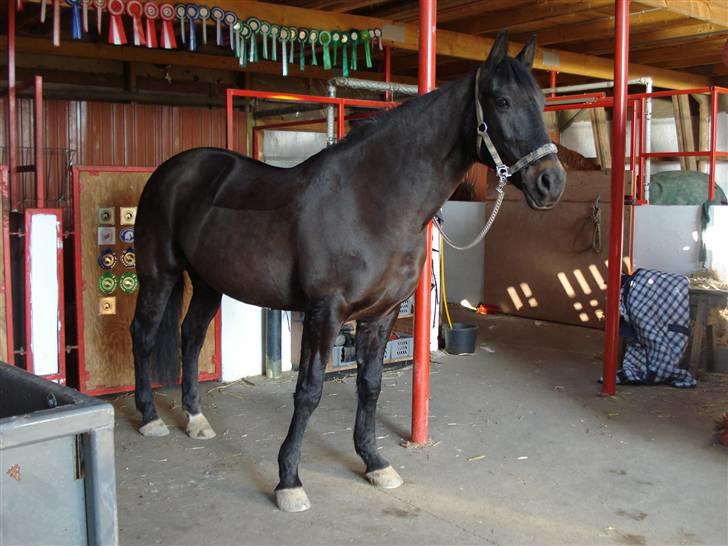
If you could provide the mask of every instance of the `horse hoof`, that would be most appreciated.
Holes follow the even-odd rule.
[[[169,435],[169,429],[160,417],[141,426],[138,430],[143,436],[148,437],[161,437]]]
[[[303,487],[298,487],[296,488],[284,489],[276,490],[276,502],[280,510],[284,512],[301,512],[309,509],[311,505],[307,495]]]
[[[188,423],[186,429],[188,436],[194,439],[206,440],[214,438],[216,434],[203,414],[199,413],[200,414],[192,415],[188,414]]]
[[[403,484],[403,480],[396,470],[391,465],[384,468],[366,473],[365,475],[368,481],[374,486],[389,489],[397,488]]]

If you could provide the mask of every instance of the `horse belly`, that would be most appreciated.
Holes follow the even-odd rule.
[[[300,310],[304,307],[305,301],[296,275],[295,245],[292,235],[292,226],[283,210],[263,211],[245,211],[225,209],[211,209],[200,224],[197,233],[181,237],[187,242],[184,251],[191,268],[206,282],[222,293],[249,304],[280,309]]]

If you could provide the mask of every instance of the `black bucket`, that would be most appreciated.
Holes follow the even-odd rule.
[[[447,352],[454,355],[469,354],[475,353],[475,347],[478,329],[476,325],[460,323],[453,323],[452,328],[446,327],[445,332],[445,347]]]

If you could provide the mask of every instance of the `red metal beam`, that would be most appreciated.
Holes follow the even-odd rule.
[[[34,132],[35,154],[36,192],[36,200],[38,208],[45,208],[46,202],[44,176],[44,145],[43,102],[43,85],[41,76],[35,76],[34,81]]]
[[[616,378],[619,337],[619,306],[620,300],[623,245],[623,229],[625,158],[629,40],[629,0],[615,0],[615,36],[614,99],[611,146],[612,151],[611,174],[610,241],[608,264],[606,327],[605,325],[602,395],[614,395],[616,391]]]
[[[711,132],[709,169],[709,193],[708,198],[711,202],[715,196],[716,158],[717,160],[717,135],[718,113],[718,92],[716,88],[711,89],[711,124],[710,128]]]
[[[426,230],[426,251],[424,267],[415,293],[414,358],[412,400],[412,420],[411,443],[422,444],[428,442],[428,425],[430,386],[430,312],[432,253],[432,227],[429,221]],[[419,94],[426,94],[435,87],[436,37],[436,0],[419,0],[419,13],[419,75],[418,86]]]
[[[551,98],[553,98],[557,96],[555,89],[557,86],[557,76],[558,72],[551,70],[553,71],[549,71],[549,87],[550,87],[555,90],[550,94]]]

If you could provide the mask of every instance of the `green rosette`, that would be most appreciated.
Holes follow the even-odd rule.
[[[364,43],[365,57],[366,68],[373,68],[371,45],[372,36],[369,30],[360,30],[361,40]]]
[[[299,69],[304,72],[305,66],[305,46],[308,41],[309,37],[309,31],[305,29],[298,29],[299,53]]]
[[[330,32],[321,30],[319,33],[319,37],[318,38],[319,42],[322,46],[323,54],[323,65],[324,69],[329,70],[332,68],[331,58],[330,51],[330,45],[332,41],[332,37]]]
[[[349,77],[349,66],[348,49],[350,41],[350,37],[348,33],[342,33],[341,36],[342,58],[342,73],[343,77]]]
[[[116,276],[110,271],[106,271],[100,275],[98,281],[98,287],[101,294],[106,295],[110,295],[114,293],[118,285],[118,280]]]

